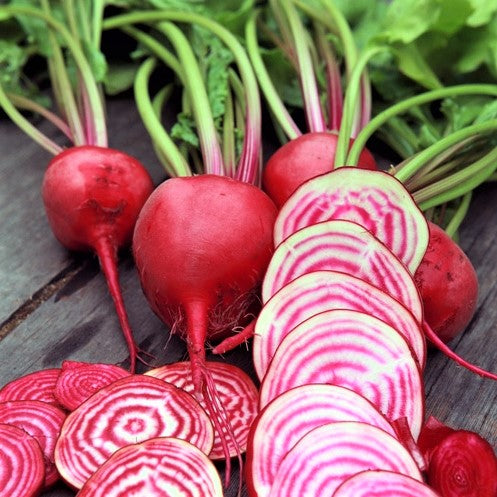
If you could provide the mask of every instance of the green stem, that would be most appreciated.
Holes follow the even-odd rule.
[[[426,92],[406,99],[389,107],[373,118],[363,129],[357,136],[351,148],[347,158],[347,163],[352,165],[357,164],[358,157],[365,146],[369,138],[387,121],[392,117],[405,112],[417,105],[421,105],[433,101],[452,96],[478,94],[497,96],[497,85],[479,84],[467,84],[447,87]]]
[[[166,35],[174,46],[180,63],[183,67],[188,68],[188,76],[184,81],[190,100],[199,138],[202,155],[205,169],[207,173],[222,175],[224,174],[224,167],[221,150],[207,92],[199,65],[188,40],[181,30],[175,24],[168,22],[161,22],[159,26],[160,31]]]
[[[256,22],[258,11],[254,11],[247,22],[245,34],[246,34],[246,48],[262,91],[274,118],[289,140],[296,138],[302,134],[295,122],[292,118],[289,113],[271,80],[260,53],[260,49],[257,40]]]
[[[364,51],[358,59],[350,78],[348,86],[345,94],[344,107],[337,145],[334,166],[339,167],[346,165],[355,165],[348,163],[347,155],[350,145],[350,141],[358,100],[360,94],[362,75],[370,59],[379,53],[389,48],[381,46],[374,46]]]
[[[62,147],[61,147],[51,140],[28,121],[16,108],[8,98],[1,85],[0,86],[0,106],[11,120],[25,133],[32,139],[53,155],[56,155],[62,151]]]
[[[486,181],[497,168],[497,147],[483,157],[471,165],[418,191],[413,194],[414,199],[422,210],[440,205],[457,198],[471,191],[481,184]],[[493,120],[494,128],[497,127],[497,120]]]
[[[306,115],[307,125],[310,132],[321,132],[326,130],[325,122],[321,106],[319,91],[315,75],[315,72],[308,46],[305,29],[298,13],[294,7],[291,1],[285,1],[280,7],[285,11],[292,39],[292,45],[296,55],[298,79],[299,77],[304,104],[304,110]]]
[[[74,59],[82,78],[88,97],[90,105],[92,109],[95,126],[96,140],[96,145],[107,146],[107,135],[105,119],[105,114],[99,90],[95,80],[90,66],[78,44],[73,38],[65,26],[50,16],[40,10],[18,5],[20,6],[4,6],[0,7],[0,13],[14,16],[19,15],[25,15],[35,17],[42,20],[59,34],[64,40]]]
[[[156,148],[160,149],[161,157],[166,158],[168,164],[166,168],[168,172],[171,176],[191,176],[192,174],[188,165],[182,154],[164,129],[157,115],[148,93],[148,85],[150,76],[156,65],[156,60],[153,58],[149,58],[142,63],[136,75],[134,88],[137,107],[143,122]]]
[[[409,179],[429,161],[452,146],[472,136],[495,130],[497,127],[497,119],[493,119],[479,124],[471,125],[454,132],[420,152],[414,157],[399,171],[393,175],[400,181],[405,182]]]
[[[102,26],[103,18],[104,16],[105,0],[93,0],[92,5],[91,32],[91,40],[93,44],[94,48],[99,49],[101,44]]]
[[[103,29],[119,28],[123,26],[138,23],[155,23],[165,20],[198,24],[208,29],[221,39],[226,46],[230,49],[236,62],[244,85],[247,105],[246,126],[243,148],[237,170],[237,178],[243,181],[251,182],[255,181],[258,173],[259,158],[261,145],[261,110],[258,84],[249,59],[243,47],[234,35],[216,22],[202,15],[181,11],[162,10],[152,11],[136,12],[120,15],[104,20]]]
[[[446,233],[453,239],[457,232],[469,209],[471,201],[472,195],[472,191],[471,191],[462,196],[461,201],[456,211],[447,225],[445,229]]]
[[[123,31],[141,43],[151,51],[156,57],[164,62],[177,76],[184,87],[185,85],[185,75],[183,66],[178,59],[172,52],[165,48],[163,44],[155,38],[132,26],[125,26],[121,29]]]

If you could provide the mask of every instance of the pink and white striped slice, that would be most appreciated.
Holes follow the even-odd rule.
[[[336,219],[353,221],[363,226],[386,245],[404,264],[414,274],[427,248],[429,236],[427,221],[410,194],[400,181],[386,172],[362,170],[355,167],[342,167],[307,181],[297,189],[281,208],[274,226],[274,240],[275,246],[301,228],[325,221]]]
[[[331,220],[306,227],[291,235],[275,249],[264,278],[262,289],[262,299],[264,304],[282,287],[303,274],[319,270],[332,270],[345,273],[361,279],[384,291],[408,308],[420,323],[422,316],[422,302],[412,276],[405,267],[388,248],[362,226],[351,221]]]
[[[290,389],[304,384],[325,383],[343,386],[355,391],[371,401],[391,422],[402,417],[406,417],[414,439],[419,435],[424,415],[424,387],[419,367],[406,341],[399,332],[381,320],[361,312],[346,310],[331,310],[313,316],[296,327],[283,339],[272,360],[260,387],[260,408],[266,406],[269,402]]]
[[[382,429],[394,437],[395,431],[383,415],[365,398],[353,391],[336,385],[318,384],[310,384],[294,388],[282,394],[269,403],[258,416],[252,427],[247,452],[247,487],[251,497],[267,497],[279,467],[284,457],[302,437],[316,427],[333,422],[348,421],[357,421],[364,422]]]
[[[314,429],[304,436],[287,454],[280,465],[268,497],[319,496],[332,496],[341,483],[354,474],[369,469],[379,469],[397,472],[422,481],[422,476],[415,462],[409,453],[397,439],[377,427],[362,422],[335,422]]]
[[[111,497],[148,496],[223,497],[222,485],[216,468],[207,456],[195,446],[183,440],[172,438],[163,437],[150,439],[141,443],[127,446],[114,453],[92,476],[78,493],[78,497]]]
[[[33,437],[39,444],[44,456],[45,472],[44,488],[47,488],[55,483],[60,477],[54,463],[54,452],[56,441],[61,431],[64,422],[66,418],[66,413],[59,408],[41,401],[20,400],[18,401],[9,401],[0,403],[0,423],[17,426]]]
[[[439,497],[441,496],[428,486],[418,480],[402,474],[383,470],[368,470],[352,476],[343,482],[337,489],[332,497]]]
[[[56,445],[55,452],[55,462],[61,476],[74,488],[80,488],[102,463],[121,447],[156,437],[169,436],[185,439],[207,454],[211,451],[214,437],[212,424],[206,413],[192,396],[172,385],[153,377],[142,375],[132,375],[114,382],[98,391],[68,416]]]
[[[246,448],[249,429],[258,412],[258,390],[251,378],[242,370],[236,366],[225,363],[207,360],[206,365],[212,376],[222,409],[226,417],[238,445],[238,451],[244,452]],[[166,381],[193,395],[194,388],[191,378],[191,366],[189,361],[169,364],[149,371],[144,374]],[[209,455],[210,459],[224,459],[225,455],[220,437],[215,429],[214,445]],[[231,437],[224,427],[225,438],[230,450],[230,456],[234,457],[238,455],[237,449],[234,445]],[[200,398],[199,402],[208,413],[208,410],[204,400]]]
[[[30,373],[15,379],[3,386],[0,390],[0,402],[15,400],[39,400],[56,406],[60,406],[54,396],[56,382],[61,370],[60,368],[49,368]]]
[[[385,292],[361,279],[336,271],[313,271],[297,278],[281,288],[277,293],[270,298],[262,308],[255,325],[252,354],[256,373],[261,380],[266,372],[270,361],[282,339],[296,326],[313,315],[332,309],[345,309],[361,311],[379,318],[399,331],[406,338],[422,368],[424,368],[426,357],[426,341],[421,327],[412,314],[401,304]]]
[[[56,383],[55,388],[54,395],[61,406],[70,411],[74,410],[83,402],[94,393],[101,388],[119,379],[130,375],[129,371],[114,364],[91,363],[71,361],[63,361],[61,371]]]
[[[43,485],[45,476],[43,454],[37,441],[22,429],[11,425],[0,424],[0,497],[33,497],[38,495]]]

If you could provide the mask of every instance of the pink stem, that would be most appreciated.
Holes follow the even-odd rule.
[[[126,343],[128,347],[130,356],[130,372],[134,374],[136,367],[136,363],[139,353],[139,349],[134,339],[133,335],[126,311],[118,278],[117,253],[117,249],[114,242],[108,237],[104,236],[98,238],[94,245],[95,250],[99,259],[102,270],[106,279],[109,291],[114,302],[116,311]]]
[[[242,344],[244,342],[250,338],[253,337],[255,329],[256,321],[255,317],[241,332],[231,336],[225,339],[212,349],[213,354],[222,354],[227,352]]]
[[[497,380],[497,375],[466,361],[448,347],[438,336],[424,320],[422,324],[424,333],[427,339],[445,355],[470,371],[486,378]]]

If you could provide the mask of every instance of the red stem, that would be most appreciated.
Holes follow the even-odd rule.
[[[126,310],[118,277],[117,252],[117,248],[112,240],[109,237],[103,236],[98,238],[94,245],[95,250],[99,259],[101,268],[105,276],[110,294],[114,302],[116,311],[126,343],[128,347],[130,356],[130,373],[134,374],[136,367],[136,361],[138,357],[139,349],[134,339]]]
[[[250,338],[253,337],[256,323],[256,317],[240,332],[227,338],[220,342],[217,346],[213,348],[212,353],[217,354],[222,354],[227,352],[242,344],[244,342]]]
[[[497,375],[479,367],[465,360],[453,351],[443,342],[425,321],[423,321],[422,325],[424,333],[427,339],[445,355],[470,371],[486,378],[497,380]]]

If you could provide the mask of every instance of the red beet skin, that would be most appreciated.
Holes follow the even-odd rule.
[[[424,316],[426,321],[445,344],[464,330],[475,313],[478,296],[478,279],[474,268],[470,260],[458,245],[438,226],[433,223],[429,222],[430,237],[428,247],[424,257],[414,276],[415,281],[421,295],[424,307]]]
[[[264,189],[275,203],[280,208],[291,194],[303,183],[311,178],[331,171],[334,167],[335,153],[338,137],[337,133],[327,132],[315,132],[304,134],[280,147],[269,159],[264,170],[262,180]],[[358,167],[371,170],[377,170],[376,160],[368,150],[364,149],[359,156]]]

